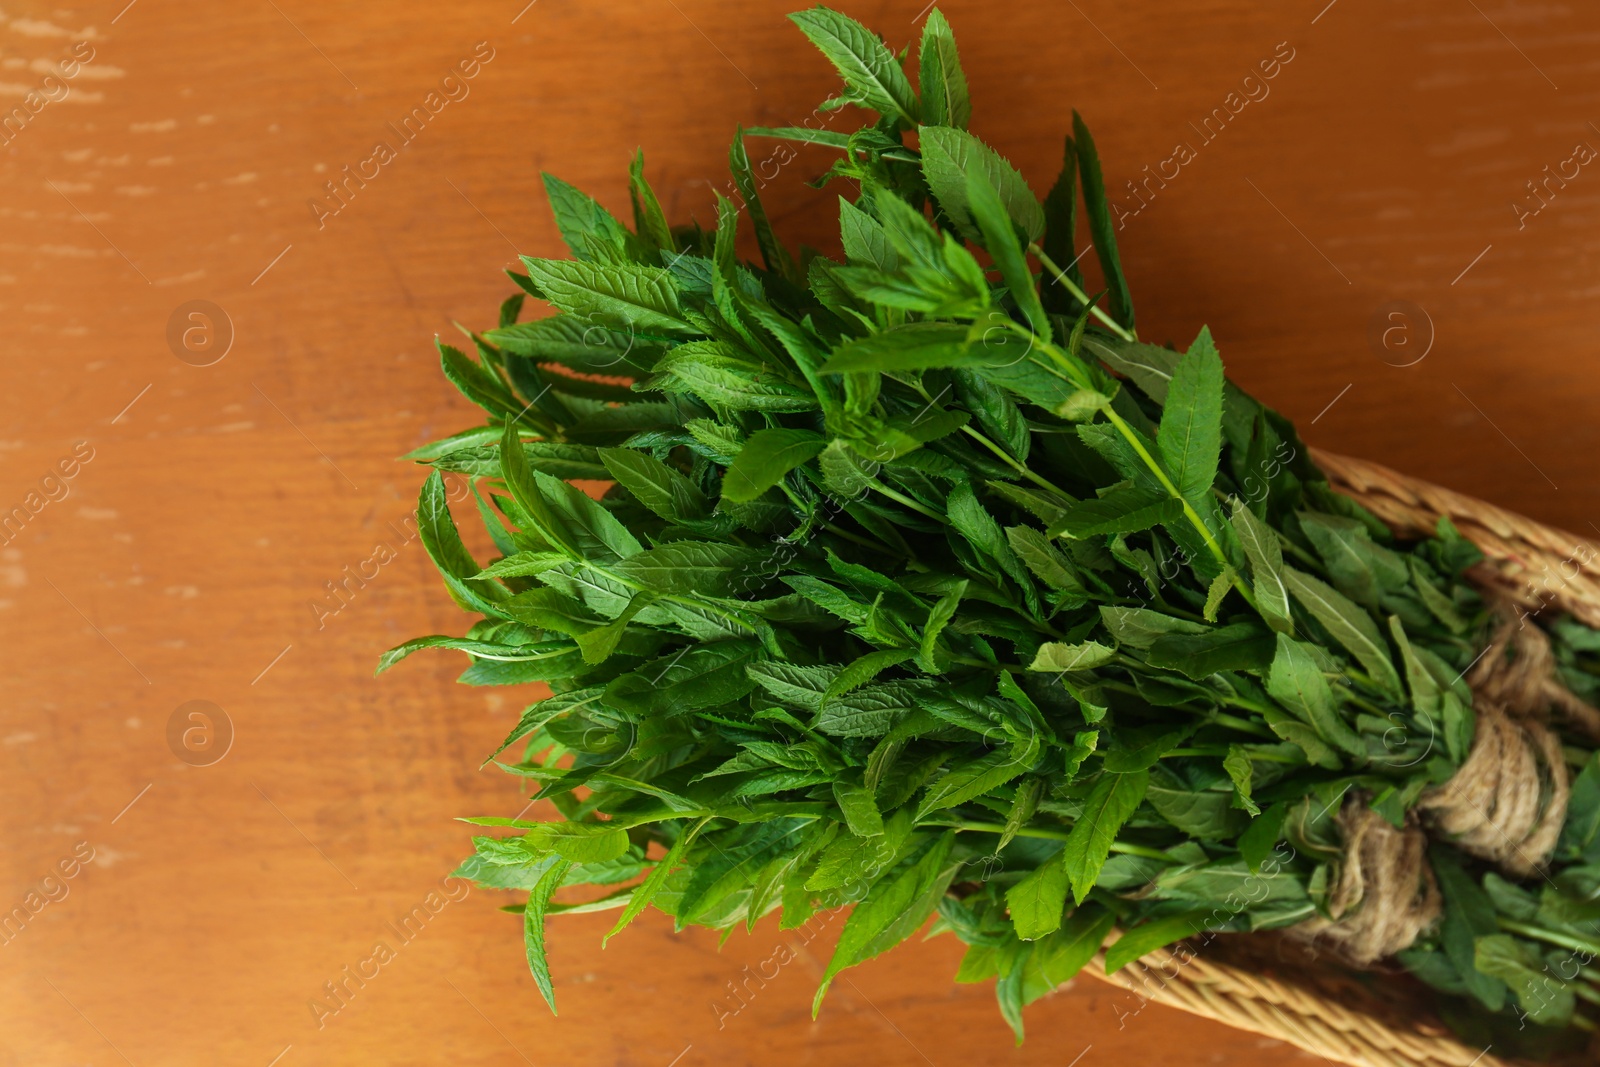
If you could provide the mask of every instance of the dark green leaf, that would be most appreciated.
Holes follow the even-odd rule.
[[[787,473],[820,453],[828,442],[824,437],[810,431],[772,428],[757,431],[748,438],[726,473],[723,482],[723,498],[737,501],[752,501],[778,483]]]
[[[1264,669],[1273,661],[1275,643],[1273,633],[1249,624],[1237,624],[1214,629],[1204,634],[1169,634],[1156,639],[1148,649],[1148,661],[1152,666],[1177,670],[1191,678],[1203,679],[1217,672],[1234,670],[1257,671]]]
[[[1111,297],[1112,316],[1121,326],[1130,331],[1135,327],[1131,295],[1121,265],[1116,243],[1115,230],[1097,152],[1091,134],[1079,115],[1073,111],[1074,136],[1080,168],[1086,213],[1094,245]]]
[[[1318,579],[1285,565],[1283,569],[1283,577],[1295,599],[1342,645],[1364,666],[1377,684],[1398,696],[1402,691],[1399,678],[1394,668],[1392,657],[1370,615],[1356,604]]]
[[[1151,952],[1203,930],[1212,917],[1212,909],[1204,909],[1171,916],[1138,925],[1120,937],[1106,949],[1106,972],[1110,974]]]

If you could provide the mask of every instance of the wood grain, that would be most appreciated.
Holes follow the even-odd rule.
[[[728,986],[787,939],[770,922],[724,946],[650,918],[600,952],[604,915],[562,919],[553,933],[559,1020],[539,1005],[510,920],[487,891],[445,901],[411,942],[388,926],[421,905],[467,847],[459,815],[517,811],[518,783],[477,766],[521,708],[520,694],[458,688],[451,656],[421,657],[374,681],[376,652],[407,637],[462,625],[415,542],[396,534],[421,478],[393,456],[473,420],[437,374],[431,336],[490,319],[515,253],[557,254],[537,172],[547,168],[623,210],[627,160],[640,145],[671,217],[709,219],[733,127],[802,120],[835,83],[777,5],[694,0],[321,4],[292,0],[213,5],[118,0],[70,7],[20,0],[0,15],[0,100],[22,102],[79,41],[94,55],[0,145],[0,314],[8,339],[0,374],[0,508],[39,506],[0,550],[0,646],[8,688],[0,710],[0,909],[18,904],[83,841],[96,857],[0,949],[0,1064],[698,1064],[929,1063],[1294,1062],[1286,1047],[1191,1020],[1087,981],[1031,1010],[1029,1042],[1014,1050],[987,988],[951,985],[959,946],[942,938],[852,971],[812,1023],[808,1003],[834,931],[826,930],[733,1016]],[[1338,0],[992,4],[949,3],[977,103],[974,127],[1046,189],[1075,106],[1096,130],[1112,189],[1121,190],[1189,143],[1193,156],[1127,221],[1121,239],[1146,338],[1185,341],[1208,322],[1237,381],[1300,422],[1314,444],[1390,465],[1581,533],[1598,523],[1600,174],[1588,166],[1535,202],[1526,184],[1600,139],[1596,52],[1600,12],[1583,5]],[[770,186],[770,210],[792,238],[832,248],[833,193],[806,187],[827,157],[805,152]],[[168,718],[196,698],[224,708],[236,735],[220,763],[190,767],[167,748]],[[224,308],[234,341],[219,363],[195,367],[168,348],[169,318],[193,299]],[[388,124],[401,123],[481,41],[494,54],[403,148]],[[322,1024],[307,1004],[382,941],[394,956]],[[333,216],[307,205],[382,140],[396,152]],[[1413,308],[1407,349],[1370,344],[1373,316],[1402,299],[1426,311],[1434,337],[1423,360],[1425,325]],[[914,34],[920,1],[842,5],[902,44]],[[312,608],[384,542],[396,555],[333,616]],[[65,484],[45,480],[81,441],[94,453]],[[1233,93],[1236,113],[1210,141],[1195,128]],[[1244,77],[1284,49],[1294,56],[1254,89]]]

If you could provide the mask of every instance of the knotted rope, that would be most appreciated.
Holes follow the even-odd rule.
[[[1568,726],[1600,739],[1600,713],[1561,684],[1547,635],[1506,599],[1491,600],[1492,637],[1468,676],[1477,724],[1471,749],[1453,777],[1423,794],[1403,829],[1398,829],[1368,807],[1365,796],[1351,795],[1339,813],[1337,825],[1344,847],[1326,902],[1326,914],[1293,927],[1289,933],[1362,969],[1406,949],[1439,919],[1443,903],[1426,855],[1430,837],[1492,863],[1509,876],[1526,878],[1548,863],[1565,823],[1571,785],[1560,739],[1545,721],[1552,711]]]
[[[1336,821],[1345,848],[1326,902],[1328,917],[1319,916],[1292,927],[1289,932],[1294,939],[1307,942],[1360,969],[1409,947],[1442,913],[1442,897],[1426,857],[1428,838],[1413,822],[1399,830],[1370,808],[1364,795],[1351,795],[1341,809]]]

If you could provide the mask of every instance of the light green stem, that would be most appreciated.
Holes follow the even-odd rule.
[[[1584,952],[1596,956],[1600,956],[1600,943],[1586,939],[1545,929],[1502,917],[1497,920],[1499,927],[1505,930],[1534,940],[1538,940],[1571,950]]]
[[[1136,341],[1136,336],[1119,324],[1098,306],[1091,303],[1087,294],[1066,275],[1065,271],[1055,264],[1038,243],[1034,242],[1029,244],[1029,249],[1039,260],[1044,267],[1054,275],[1054,280],[1065,287],[1081,302],[1089,307],[1091,313],[1113,332],[1125,340],[1131,342]]]
[[[1149,858],[1172,864],[1179,862],[1162,850],[1115,840],[1110,847],[1110,851]],[[970,821],[947,823],[923,823],[922,825],[944,826],[961,830],[994,833],[1005,833],[1006,827],[999,824]],[[1066,841],[1070,836],[1069,831],[1025,826],[1016,830],[1016,836]]]
[[[872,488],[900,504],[929,518],[948,525],[945,517],[874,479],[866,483]]]

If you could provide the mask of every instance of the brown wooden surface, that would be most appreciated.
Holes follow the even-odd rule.
[[[17,905],[83,841],[96,858],[0,950],[0,1064],[409,1064],[1290,1063],[1286,1046],[1187,1019],[1087,980],[1029,1011],[1030,1041],[1015,1051],[985,987],[951,985],[960,947],[948,939],[906,947],[839,982],[819,1022],[808,1011],[831,929],[719,1029],[714,1003],[785,938],[770,921],[725,945],[650,917],[600,952],[607,914],[557,920],[552,941],[560,1019],[539,1004],[510,919],[486,891],[449,903],[406,945],[386,926],[423,901],[468,845],[458,815],[515,813],[518,782],[477,765],[513,722],[523,695],[455,686],[459,657],[425,655],[374,681],[375,654],[403,638],[463,626],[413,541],[320,630],[314,604],[410,511],[420,475],[391,457],[473,420],[440,377],[429,342],[452,323],[488,324],[514,252],[558,254],[536,171],[546,167],[624,212],[628,156],[641,145],[671,218],[709,220],[734,124],[799,122],[836,82],[775,4],[704,0],[575,3],[515,0],[383,4],[104,2],[72,7],[13,0],[0,16],[0,94],[9,109],[82,39],[95,58],[0,151],[1,510],[9,511],[85,439],[94,456],[0,553],[0,909]],[[1583,141],[1600,147],[1600,10],[1502,0],[1078,2],[948,5],[976,97],[974,127],[1046,190],[1075,105],[1093,124],[1114,190],[1189,140],[1199,151],[1120,235],[1146,338],[1185,341],[1208,322],[1238,382],[1300,422],[1311,442],[1403,469],[1582,533],[1595,529],[1600,357],[1600,171],[1586,166],[1521,230],[1511,203]],[[469,87],[320,229],[306,202],[346,164],[355,165],[482,40],[495,50]],[[833,194],[805,187],[827,156],[805,152],[768,188],[770,208],[790,237],[832,248]],[[165,337],[173,309],[198,298],[224,307],[237,335],[225,359],[203,368],[176,359]],[[175,759],[165,735],[175,708],[198,698],[224,707],[237,732],[226,758],[202,768]],[[1422,363],[1398,368],[1421,344],[1383,356],[1367,339],[1373,315],[1395,299],[1424,307],[1438,336]],[[1282,42],[1295,55],[1211,144],[1190,130]],[[381,940],[395,956],[320,1028],[308,1002]],[[914,33],[920,0],[843,5],[902,44]]]

